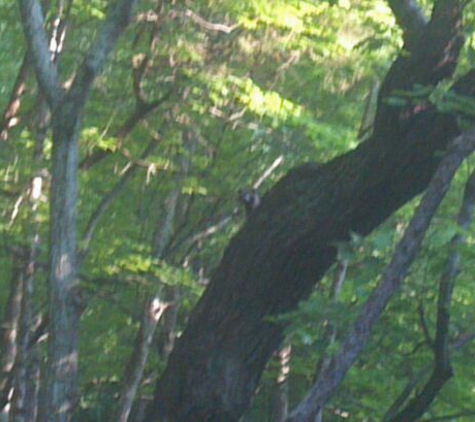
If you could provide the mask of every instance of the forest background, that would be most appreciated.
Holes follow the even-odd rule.
[[[3,314],[1,353],[0,400],[3,421],[159,421],[162,403],[170,421],[405,421],[474,420],[475,414],[473,232],[469,228],[474,197],[473,158],[461,164],[446,197],[434,216],[422,206],[423,224],[411,232],[411,221],[425,188],[446,150],[460,156],[452,171],[473,148],[471,125],[475,110],[467,77],[475,62],[473,27],[475,9],[470,2],[393,0],[285,1],[141,1],[63,0],[42,2],[43,20],[38,1],[1,1],[0,148],[0,308]],[[311,249],[319,237],[298,223],[312,217],[313,206],[329,207],[328,227],[339,223],[341,209],[332,203],[341,191],[329,184],[321,197],[293,180],[311,169],[313,181],[334,170],[341,155],[362,150],[383,132],[406,136],[399,126],[410,115],[448,124],[437,132],[458,143],[433,148],[427,171],[409,165],[405,183],[416,187],[404,197],[386,178],[382,189],[394,194],[393,210],[379,203],[380,194],[358,198],[382,216],[369,215],[359,231],[350,224],[324,242],[331,251]],[[351,327],[366,311],[367,300],[390,275],[391,268],[398,273],[388,307],[351,350]],[[415,60],[427,26],[427,55],[451,57],[449,72],[431,64],[426,74],[401,73],[404,84],[387,89],[398,69],[393,63]],[[292,255],[282,273],[306,280],[301,291],[278,279],[274,287],[259,280],[252,265],[266,268],[282,259],[279,248],[288,238]],[[248,344],[257,349],[251,379],[243,381],[219,359],[235,355]],[[219,281],[229,261],[233,274],[240,274],[239,262],[252,259],[237,250],[250,241],[249,253],[269,250],[268,260],[257,252],[244,277],[231,284]],[[237,392],[219,392],[224,378],[207,378],[190,363],[194,357],[219,373],[230,373]],[[256,189],[264,204],[247,215],[237,192]],[[401,268],[395,268],[405,230],[413,255]],[[255,317],[269,343],[254,345],[252,319],[261,307],[267,314]],[[442,178],[450,163],[442,160],[437,187],[442,199],[453,175]],[[216,327],[223,321],[223,344],[201,320],[207,311]],[[356,354],[343,371],[336,360],[341,350]],[[353,171],[340,171],[341,179],[360,179],[360,162],[354,162]],[[307,263],[319,254],[325,255],[324,271]],[[327,377],[333,368],[341,369],[337,389]],[[377,180],[387,170],[375,168],[367,180]],[[191,312],[209,285],[208,294],[189,321]],[[274,221],[290,230],[272,233]],[[182,349],[173,351],[186,326]],[[222,308],[206,307],[215,298]],[[190,379],[208,380],[212,388]],[[439,25],[431,34],[430,18]],[[268,235],[280,246],[262,240]],[[425,69],[423,59],[413,69]],[[271,295],[281,302],[269,304]]]

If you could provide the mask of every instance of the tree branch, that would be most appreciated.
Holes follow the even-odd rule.
[[[80,262],[84,260],[85,256],[88,252],[89,246],[96,228],[99,221],[108,209],[114,200],[123,190],[139,169],[139,165],[134,163],[130,165],[124,173],[119,181],[109,193],[105,195],[88,221],[87,227],[83,235],[80,256]],[[140,158],[143,159],[147,158],[159,144],[159,139],[153,139],[142,153]]]
[[[418,420],[427,410],[448,379],[452,378],[453,372],[450,361],[450,339],[449,335],[450,321],[450,307],[453,290],[455,286],[456,278],[459,271],[460,254],[458,250],[464,239],[463,234],[456,234],[452,240],[447,269],[440,282],[437,309],[436,337],[434,344],[434,367],[431,376],[424,387],[410,403],[389,422],[412,422]],[[463,201],[457,221],[460,228],[467,231],[472,220],[475,203],[475,172],[473,172],[466,183]]]
[[[427,344],[433,351],[434,347],[434,341],[431,336],[430,333],[425,314],[425,310],[422,301],[419,304],[417,309],[419,317],[420,324],[422,331],[423,332],[425,341],[421,344]]]
[[[36,72],[36,76],[41,90],[51,108],[54,108],[60,101],[62,97],[62,90],[56,65],[52,60],[48,45],[48,38],[44,26],[44,19],[41,7],[37,0],[19,0],[20,11],[24,30],[30,52]]]
[[[153,337],[158,323],[170,304],[161,302],[157,297],[151,297],[145,304],[140,327],[135,343],[133,352],[126,367],[125,373],[122,382],[122,389],[120,395],[120,400],[118,404],[118,408],[112,420],[114,421],[127,422],[136,394],[141,382],[145,366],[149,353]]]
[[[390,69],[380,88],[378,100],[378,106],[374,123],[374,133],[386,136],[392,136],[386,131],[402,130],[420,114],[429,108],[428,104],[411,105],[402,110],[397,107],[392,107],[385,102],[397,90],[412,90],[417,83],[428,86],[434,86],[442,80],[453,75],[458,59],[459,53],[464,41],[462,30],[462,19],[463,5],[461,0],[447,0],[436,3],[429,23],[409,55],[405,54],[399,56]],[[468,76],[463,79],[467,82],[472,79]]]
[[[374,328],[386,306],[401,285],[408,270],[418,251],[431,220],[448,189],[453,176],[465,157],[475,149],[475,128],[458,137],[451,143],[446,154],[433,177],[425,194],[409,226],[397,247],[392,260],[385,270],[381,281],[362,309],[352,331],[348,336],[340,351],[332,360],[327,369],[321,372],[317,381],[311,389],[309,393],[291,414],[288,421],[293,422],[310,421],[340,385],[349,369],[358,358],[368,341]]]
[[[238,24],[230,25],[232,26],[222,24],[212,23],[207,21],[190,9],[188,9],[184,12],[184,16],[189,17],[193,21],[202,27],[208,30],[220,32],[223,32],[227,34],[231,33],[235,29],[239,26]]]
[[[405,45],[410,51],[426,26],[428,22],[427,18],[424,14],[417,1],[418,0],[389,0],[388,2],[398,25],[403,30]]]
[[[119,37],[124,31],[131,20],[133,15],[133,11],[137,0],[118,0],[110,11],[101,31],[89,51],[78,71],[68,94],[69,98],[74,99],[73,104],[81,111],[86,101],[92,85],[96,77],[101,71],[109,54],[111,53]]]
[[[475,416],[475,411],[464,411],[466,412],[461,412],[453,414],[438,417],[434,417],[429,419],[426,419],[422,422],[431,422],[450,421],[455,420],[457,421],[462,418],[468,418],[472,419],[473,416]]]
[[[13,127],[18,123],[19,119],[17,116],[18,111],[20,107],[21,99],[24,93],[26,86],[26,81],[28,77],[31,63],[30,62],[29,54],[26,53],[21,64],[15,83],[12,89],[8,103],[3,113],[2,120],[0,124],[0,140],[4,141],[8,139],[9,129]]]
[[[430,363],[420,370],[409,380],[407,385],[395,400],[382,419],[383,422],[388,422],[392,420],[399,410],[406,402],[414,390],[418,385],[420,380],[426,377],[430,371],[432,365]],[[464,333],[451,343],[451,353],[455,352],[464,347],[475,339],[475,333]],[[428,419],[425,421],[432,420],[433,419]]]
[[[137,103],[134,111],[120,127],[115,135],[119,145],[122,145],[124,140],[128,137],[138,123],[157,108],[170,97],[173,92],[171,88],[168,92],[158,99],[145,104],[138,102]],[[81,170],[88,170],[105,158],[111,155],[111,151],[107,150],[97,150],[84,158],[79,165]]]

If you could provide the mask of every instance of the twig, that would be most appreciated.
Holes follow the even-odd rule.
[[[100,203],[92,215],[88,222],[87,227],[84,233],[82,240],[80,258],[81,262],[84,258],[88,251],[90,243],[98,223],[112,203],[115,198],[121,193],[128,183],[139,169],[139,165],[135,163],[130,165],[124,173],[119,181],[109,193],[105,195]],[[141,160],[142,160],[149,156],[158,145],[158,139],[153,139],[145,149],[141,155]]]
[[[265,171],[259,179],[254,183],[253,187],[254,189],[258,189],[267,178],[273,173],[276,168],[280,166],[284,162],[284,158],[281,154]]]
[[[19,120],[17,114],[20,107],[20,101],[25,91],[27,78],[28,78],[30,67],[29,53],[25,53],[24,57],[9,99],[9,101],[5,109],[0,127],[0,140],[4,141],[8,139],[8,131],[17,124]]]
[[[188,17],[193,21],[202,27],[208,30],[219,32],[223,32],[229,34],[240,25],[236,24],[231,26],[220,24],[212,23],[204,19],[190,9],[188,9],[182,14],[187,17]]]
[[[417,310],[418,310],[419,319],[422,331],[424,335],[425,340],[425,344],[429,345],[430,349],[434,349],[434,342],[430,334],[429,328],[426,320],[424,307],[421,301],[418,306]]]

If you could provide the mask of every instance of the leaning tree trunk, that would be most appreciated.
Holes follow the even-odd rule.
[[[281,342],[283,327],[279,324],[269,321],[267,317],[294,309],[299,301],[308,296],[314,286],[336,259],[336,242],[348,240],[351,232],[366,235],[400,207],[425,189],[441,158],[441,152],[460,131],[455,116],[440,113],[428,103],[395,108],[388,105],[384,100],[396,90],[410,90],[416,84],[433,86],[453,73],[463,41],[461,30],[462,1],[447,0],[436,3],[431,21],[421,29],[422,36],[411,39],[410,54],[405,53],[395,61],[381,87],[373,135],[356,149],[322,166],[309,163],[291,171],[263,198],[262,203],[231,242],[208,288],[194,310],[187,326],[170,356],[167,368],[157,384],[155,399],[149,410],[146,422],[233,422],[238,420],[250,403],[268,359]],[[475,85],[465,82],[460,85],[468,90]]]

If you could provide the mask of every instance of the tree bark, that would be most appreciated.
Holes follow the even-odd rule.
[[[51,188],[50,229],[50,269],[49,292],[49,321],[48,366],[46,384],[46,404],[40,416],[42,421],[68,421],[79,402],[78,391],[78,367],[79,323],[82,307],[78,281],[76,221],[78,145],[80,118],[73,112],[71,116],[60,112],[53,114],[53,166]]]
[[[269,321],[268,317],[295,309],[299,301],[307,297],[317,282],[336,259],[336,242],[348,240],[351,232],[366,235],[404,204],[426,188],[449,142],[460,133],[455,116],[440,113],[428,103],[392,108],[385,100],[397,90],[411,90],[415,84],[434,85],[453,73],[463,41],[461,31],[462,1],[437,1],[431,20],[409,54],[401,55],[392,66],[381,87],[373,135],[356,149],[321,166],[310,163],[293,170],[263,197],[262,203],[231,242],[207,289],[194,310],[183,334],[177,342],[164,373],[157,384],[155,399],[148,412],[146,421],[189,422],[233,422],[238,420],[250,403],[268,359],[281,342],[283,327],[279,324]]]
[[[162,214],[157,222],[157,230],[152,241],[152,257],[155,259],[163,259],[164,253],[171,240],[173,235],[178,204],[181,193],[182,180],[177,179],[175,188],[170,191],[165,199]],[[163,320],[162,329],[160,333],[159,346],[159,351],[162,358],[166,361],[174,346],[176,337],[176,327],[180,305],[180,294],[179,287],[174,285],[163,285],[162,289],[165,302],[173,304],[164,315]],[[182,168],[185,172],[189,171],[186,167],[182,162]]]
[[[137,335],[133,352],[128,363],[122,383],[122,390],[120,396],[119,406],[117,411],[111,422],[128,422],[130,411],[142,378],[156,327],[168,305],[161,302],[157,297],[153,297],[145,302],[140,329]]]
[[[24,289],[23,287],[24,279],[22,275],[22,267],[24,263],[15,263],[14,271],[12,275],[9,298],[8,299],[5,314],[2,323],[2,340],[1,349],[2,353],[0,363],[1,367],[0,371],[0,408],[2,415],[8,417],[9,411],[8,406],[11,401],[11,396],[13,385],[13,374],[15,362],[18,354],[18,336],[20,325],[21,313]]]
[[[38,371],[36,347],[32,346],[32,337],[34,329],[34,313],[35,305],[34,296],[37,268],[37,261],[41,246],[40,229],[40,222],[38,216],[38,209],[42,194],[43,177],[39,175],[32,178],[29,193],[30,210],[29,214],[29,255],[25,263],[25,267],[22,273],[23,283],[23,289],[17,358],[15,364],[15,377],[13,401],[13,410],[10,419],[15,422],[36,422],[37,409]]]
[[[78,187],[78,143],[81,126],[81,117],[95,78],[101,71],[118,38],[131,20],[136,0],[119,0],[111,8],[100,32],[77,72],[70,89],[66,93],[62,88],[57,67],[52,59],[44,26],[44,19],[40,4],[37,0],[19,0],[20,10],[25,34],[41,91],[52,111],[53,157],[50,216],[49,309],[50,338],[48,345],[48,363],[44,399],[40,413],[40,420],[51,422],[67,422],[71,420],[72,414],[79,402],[78,387],[78,367],[79,321],[83,305],[79,289],[78,278],[76,207]]]

